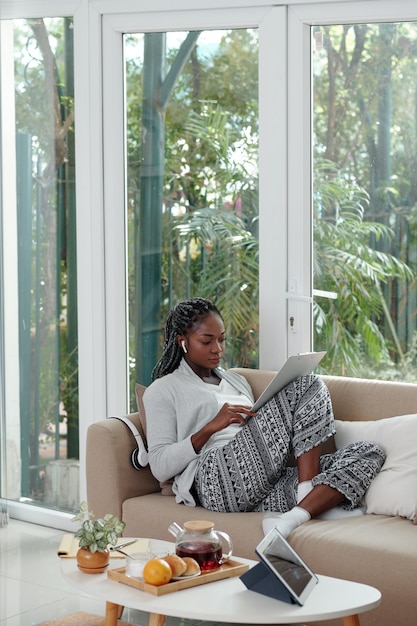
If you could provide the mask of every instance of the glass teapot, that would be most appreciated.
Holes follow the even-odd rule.
[[[195,520],[185,522],[183,528],[174,522],[167,528],[174,536],[176,540],[175,547],[176,554],[181,557],[192,557],[199,563],[202,573],[216,569],[222,565],[222,563],[231,557],[233,549],[233,545],[230,536],[223,532],[214,530],[214,525],[211,521]],[[223,553],[223,545],[227,546],[227,552]]]

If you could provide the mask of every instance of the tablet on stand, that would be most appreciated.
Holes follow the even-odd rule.
[[[276,528],[273,528],[258,545],[255,551],[262,561],[240,577],[247,588],[289,603],[295,603],[302,606],[313,589],[318,582],[318,578]]]

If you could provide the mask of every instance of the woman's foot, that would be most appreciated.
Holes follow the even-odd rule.
[[[290,535],[292,531],[302,524],[310,520],[311,518],[310,514],[303,508],[297,506],[287,512],[283,513],[267,513],[264,517],[262,523],[262,527],[265,535],[275,527],[276,527],[281,534],[286,538]]]
[[[309,513],[299,507],[295,507],[309,516],[299,523],[295,523],[295,520],[292,520],[294,508],[293,510],[287,513],[270,512],[265,515],[262,522],[263,531],[265,535],[273,528],[276,527],[285,538],[300,525],[311,518]],[[366,510],[365,507],[358,507],[354,509],[347,510],[340,506],[337,506],[319,515],[315,519],[328,521],[351,517],[364,515]],[[302,516],[301,514],[297,514],[297,522],[299,522]]]

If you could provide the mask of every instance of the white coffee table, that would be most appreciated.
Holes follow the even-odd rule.
[[[105,626],[116,626],[124,606],[150,613],[149,626],[163,626],[166,616],[219,622],[247,624],[299,624],[342,617],[344,626],[360,626],[358,614],[376,608],[380,604],[381,593],[375,588],[362,584],[324,576],[318,576],[319,582],[308,598],[304,606],[292,605],[248,590],[238,577],[225,579],[163,595],[156,596],[121,583],[109,579],[106,573],[91,575],[82,573],[77,567],[75,559],[61,559],[61,571],[66,580],[74,587],[106,603]],[[169,542],[150,540],[154,551],[161,553],[174,550],[174,544]],[[257,561],[236,557],[236,559],[253,567]],[[121,567],[124,561],[113,560],[109,567]]]

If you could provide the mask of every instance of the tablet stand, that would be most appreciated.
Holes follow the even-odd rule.
[[[251,568],[240,577],[240,578],[247,588],[258,593],[289,603],[294,604],[296,603],[288,591],[278,578],[275,576],[263,562],[259,562],[255,567]]]

